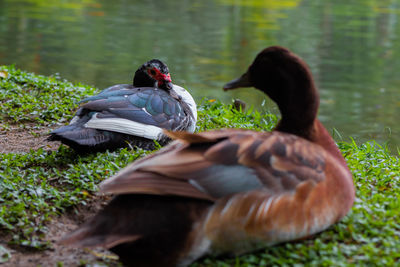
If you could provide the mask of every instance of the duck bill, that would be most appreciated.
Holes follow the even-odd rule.
[[[157,83],[157,87],[169,91],[173,89],[173,83],[170,81],[160,81]]]
[[[165,88],[166,86],[167,90],[172,90],[173,88],[173,83],[170,81],[165,83]]]
[[[249,79],[249,75],[247,71],[246,73],[242,75],[242,76],[227,83],[223,86],[224,91],[230,90],[243,87],[252,87],[252,85]]]

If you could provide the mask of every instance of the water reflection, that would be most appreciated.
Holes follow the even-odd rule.
[[[223,83],[242,73],[260,49],[268,45],[279,44],[288,47],[303,57],[309,64],[320,88],[322,98],[319,118],[330,128],[334,127],[344,136],[352,136],[361,142],[373,138],[382,143],[389,141],[392,147],[400,145],[399,129],[398,125],[400,101],[398,96],[400,60],[399,24],[400,2],[393,0],[348,1],[288,0],[252,0],[158,1],[118,0],[114,1],[98,0],[67,0],[60,2],[48,0],[1,0],[0,5],[0,64],[14,64],[23,69],[46,75],[56,73],[72,81],[80,81],[103,88],[112,84],[129,82],[137,66],[151,58],[159,58],[167,62],[170,67],[174,81],[189,88],[198,100],[203,96],[222,98],[225,102],[238,97],[261,108],[263,98],[261,94],[248,89],[228,94],[219,89]],[[277,110],[268,100],[265,108]]]

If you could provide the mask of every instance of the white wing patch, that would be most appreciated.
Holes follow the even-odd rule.
[[[185,130],[192,133],[195,131],[195,127],[197,119],[197,107],[195,102],[193,98],[189,92],[183,88],[179,86],[174,84],[173,86],[173,90],[177,93],[176,94],[182,97],[182,101],[186,103],[190,108],[192,113],[193,113],[194,118],[194,122],[190,124],[187,130]]]
[[[92,128],[101,130],[105,130],[117,132],[155,140],[160,140],[163,135],[163,129],[152,125],[148,125],[121,118],[107,118],[101,119],[97,118],[97,114],[95,114],[85,125],[86,128]]]

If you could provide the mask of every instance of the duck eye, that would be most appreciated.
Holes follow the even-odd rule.
[[[151,69],[150,71],[151,75],[156,75],[156,73],[154,69]]]

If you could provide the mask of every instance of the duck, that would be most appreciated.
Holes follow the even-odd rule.
[[[355,192],[352,175],[340,151],[325,127],[317,118],[319,96],[309,68],[301,58],[286,48],[274,45],[261,51],[244,74],[223,86],[226,91],[242,87],[254,87],[262,91],[278,105],[282,117],[272,132],[259,132],[243,129],[225,129],[194,133],[169,131],[165,133],[175,140],[160,150],[130,164],[114,176],[100,183],[100,192],[115,195],[111,201],[91,219],[61,240],[61,244],[79,247],[103,247],[112,250],[126,266],[186,266],[207,255],[239,255],[284,242],[308,238],[326,229],[343,218],[350,210],[354,202]]]
[[[80,153],[97,152],[108,150],[112,151],[118,148],[127,147],[137,147],[148,150],[153,150],[156,146],[155,140],[162,146],[168,143],[171,139],[163,133],[163,129],[178,131],[194,132],[197,119],[197,110],[195,101],[189,92],[182,87],[172,83],[168,67],[165,63],[157,59],[151,59],[136,70],[132,84],[118,84],[105,89],[97,95],[88,97],[80,101],[81,105],[70,123],[50,132],[48,141],[60,141]]]

